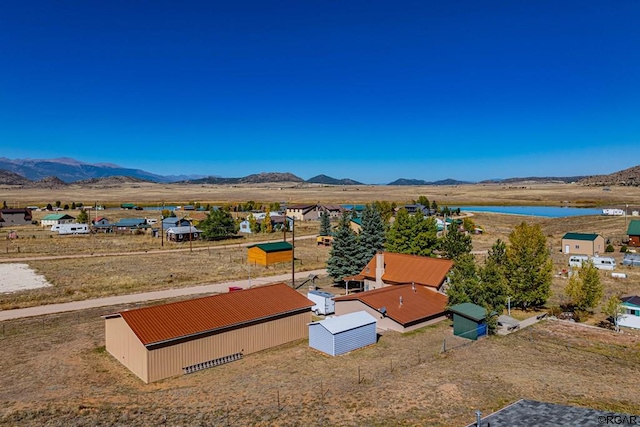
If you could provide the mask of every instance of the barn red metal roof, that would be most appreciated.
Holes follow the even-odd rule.
[[[121,316],[144,345],[156,344],[180,338],[194,337],[201,334],[265,319],[284,314],[307,309],[314,305],[309,299],[282,283],[233,292],[220,294],[172,303],[120,312],[116,314]],[[104,318],[114,317],[110,315]]]
[[[453,266],[453,261],[446,259],[437,258],[388,252],[383,252],[384,266],[384,273],[381,279],[387,284],[399,284],[414,283],[418,285],[428,286],[437,288],[443,283],[449,271]],[[369,280],[376,280],[377,255],[375,254],[359,275]],[[351,280],[357,280],[352,277]]]
[[[427,319],[444,315],[448,299],[445,295],[434,290],[423,286],[403,285],[396,285],[334,298],[336,302],[343,301],[358,300],[370,307],[379,311],[383,306],[386,310],[386,316],[405,326],[421,322]]]

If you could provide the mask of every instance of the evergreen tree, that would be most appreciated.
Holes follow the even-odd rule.
[[[6,209],[7,209],[7,204],[6,200],[4,201],[3,202],[3,207],[1,208]]]
[[[477,296],[479,293],[478,289],[480,285],[474,258],[471,254],[467,254],[459,259],[454,265],[449,275],[449,283],[446,291],[448,298],[448,307],[467,302],[472,302],[477,303]]]
[[[522,308],[527,309],[543,305],[549,297],[552,278],[552,263],[545,238],[540,225],[529,225],[523,222],[512,231],[509,236],[509,245],[506,252],[507,264],[506,274],[514,304]]]
[[[212,210],[208,215],[206,219],[199,223],[199,227],[202,231],[202,235],[204,239],[218,239],[234,235],[238,230],[238,226],[229,211],[222,209]]]
[[[320,225],[319,236],[330,236],[331,234],[331,227],[330,218],[329,214],[325,211],[323,211],[320,215]]]
[[[598,270],[591,261],[582,264],[582,268],[578,270],[577,274],[573,274],[570,278],[567,286],[565,292],[572,300],[573,305],[580,310],[592,309],[601,301],[603,294],[603,288]]]
[[[417,213],[411,217],[411,234],[412,238],[410,244],[410,254],[425,256],[431,256],[438,245],[437,230],[437,223],[433,217],[425,217],[422,213]]]
[[[456,260],[460,255],[470,253],[472,249],[472,240],[470,236],[465,233],[459,231],[457,227],[451,226],[450,229],[440,241],[440,248],[446,258]]]
[[[359,257],[359,264],[360,270],[365,267],[369,260],[379,251],[384,250],[385,240],[385,226],[382,217],[377,209],[375,205],[371,204],[366,206],[362,214],[362,228],[359,234],[359,242],[360,246]]]
[[[88,213],[84,210],[81,210],[78,215],[76,221],[79,223],[83,224],[87,224],[89,221]]]
[[[361,269],[358,264],[358,257],[359,247],[356,234],[350,227],[350,214],[346,211],[340,218],[334,237],[327,264],[327,271],[334,281],[340,281],[345,277],[360,273]]]
[[[430,203],[427,197],[425,196],[419,196],[415,203],[425,206],[427,208],[431,207],[430,206]]]
[[[388,252],[411,254],[411,244],[413,228],[413,222],[411,217],[404,207],[398,210],[395,220],[389,228],[387,233],[385,247]]]
[[[486,304],[500,314],[504,310],[509,292],[508,283],[506,277],[506,246],[504,242],[498,239],[489,251],[487,259],[485,263],[479,270],[479,274],[483,289],[483,298]]]
[[[74,202],[72,202],[71,207],[72,210],[75,210],[76,208],[76,203]]]
[[[438,213],[438,205],[436,201],[434,200],[433,199],[431,206],[431,210],[433,211],[434,215],[437,215]]]

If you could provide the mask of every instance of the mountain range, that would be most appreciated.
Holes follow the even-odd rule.
[[[216,176],[188,175],[179,175],[163,176],[137,169],[124,168],[114,164],[106,163],[90,164],[70,158],[40,159],[10,159],[2,157],[0,161],[0,184],[5,185],[36,186],[51,188],[63,186],[72,183],[83,185],[90,185],[98,183],[116,185],[126,182],[144,181],[162,183],[179,182],[187,184],[232,184],[287,183],[331,185],[366,185],[362,183],[348,178],[338,179],[322,174],[306,180],[290,173],[266,172],[235,178],[227,178]],[[478,183],[483,184],[508,184],[522,182],[549,183],[556,182],[575,182],[586,185],[619,185],[636,186],[640,185],[640,165],[607,175],[559,177],[529,177],[485,180]],[[385,185],[453,185],[476,184],[472,182],[449,179],[437,181],[426,181],[418,179],[401,178]]]

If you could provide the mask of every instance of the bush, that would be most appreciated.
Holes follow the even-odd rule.
[[[614,247],[610,244],[608,244],[605,250],[605,252],[609,253],[614,252]]]
[[[627,246],[626,245],[622,245],[620,249],[621,254],[622,253],[626,253],[628,250]]]

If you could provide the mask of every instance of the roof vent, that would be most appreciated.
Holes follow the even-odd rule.
[[[384,316],[382,317],[386,316],[386,313],[387,311],[385,306],[381,307],[378,311]]]
[[[400,306],[404,305],[403,304],[403,298],[404,297],[400,296],[399,299]]]
[[[415,294],[416,291],[415,282],[412,282],[412,289]]]

